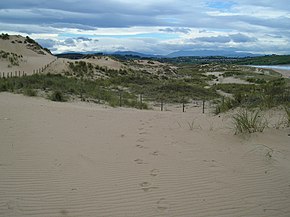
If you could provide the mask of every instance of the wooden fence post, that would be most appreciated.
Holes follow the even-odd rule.
[[[119,106],[122,107],[122,92],[120,90],[119,95]]]
[[[185,100],[183,96],[182,101],[182,110],[184,114],[185,111]]]
[[[140,105],[142,107],[140,107],[142,111],[143,107],[143,96],[144,95],[140,94]]]

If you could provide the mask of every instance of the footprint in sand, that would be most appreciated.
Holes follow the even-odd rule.
[[[150,154],[154,156],[159,156],[160,154],[160,152],[159,151],[155,151],[151,153]]]
[[[137,144],[136,147],[141,149],[145,149],[148,148],[140,144]]]
[[[141,138],[136,141],[138,142],[145,142],[145,139],[143,138]]]
[[[209,168],[216,170],[218,169],[222,169],[223,166],[220,164],[215,160],[202,160],[208,164]]]
[[[63,164],[59,162],[58,159],[55,159],[54,161],[54,165],[57,167],[59,167]]]
[[[17,204],[18,205],[16,201],[11,201],[13,200],[9,201],[6,203],[7,207],[9,210],[13,210],[17,208]]]
[[[162,198],[158,200],[157,203],[157,210],[160,211],[167,211],[165,210],[169,209],[169,204],[166,200],[165,198]]]
[[[159,175],[159,172],[161,172],[157,169],[152,169],[150,172],[150,176],[156,177],[155,176]]]
[[[149,182],[143,182],[139,184],[144,192],[147,192],[153,189],[157,189],[157,187],[152,187],[152,184]]]
[[[133,160],[138,164],[145,164],[145,162],[141,159],[138,158],[138,159]]]
[[[147,132],[140,132],[139,135],[149,134]]]

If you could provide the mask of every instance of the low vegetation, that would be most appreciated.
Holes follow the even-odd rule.
[[[2,59],[8,61],[9,63],[8,67],[17,66],[19,66],[19,64],[22,60],[23,56],[21,55],[15,54],[17,53],[8,52],[1,50],[0,51],[0,60]]]
[[[100,82],[105,86],[109,88],[114,88],[121,87],[126,89],[131,93],[137,96],[137,95],[142,94],[147,100],[152,101],[179,102],[186,100],[187,101],[191,99],[211,99],[218,96],[214,89],[206,89],[208,78],[203,72],[198,71],[192,66],[179,67],[179,69],[174,73],[172,69],[163,69],[169,71],[161,74],[155,73],[151,73],[145,70],[134,70],[130,68],[120,69],[118,70],[100,66],[97,66],[84,61],[69,62],[69,71],[65,72],[65,75],[75,77],[82,79],[88,79],[96,82]]]
[[[121,105],[123,106],[141,108],[145,109],[149,106],[144,102],[139,102],[138,97],[135,95],[124,89],[115,89],[108,86],[104,80],[92,81],[86,79],[82,80],[75,78],[71,78],[64,76],[60,75],[44,74],[34,74],[36,75],[29,76],[0,79],[0,91],[18,92],[22,93],[26,95],[34,95],[34,91],[38,91],[45,95],[50,99],[56,101],[64,101],[75,98],[79,98],[84,101],[89,101],[97,103],[106,103],[112,106],[120,106],[120,96],[122,100]]]
[[[218,103],[216,109],[216,113],[224,112],[230,109],[238,107],[246,107],[253,108],[258,107],[262,109],[269,109],[280,105],[284,106],[289,107],[290,103],[290,91],[289,80],[282,78],[272,80],[265,83],[259,85],[255,84],[218,84],[215,88],[231,94],[234,96],[231,98],[226,98]]]
[[[215,114],[239,107],[266,109],[281,105],[289,107],[290,96],[289,92],[289,79],[280,78],[280,74],[273,71],[260,69],[256,70],[252,68],[233,64],[241,61],[258,60],[262,63],[265,59],[280,62],[285,61],[285,56],[271,56],[252,58],[192,57],[183,57],[168,59],[161,59],[133,57],[127,56],[123,58],[115,56],[106,57],[100,55],[90,55],[72,56],[76,58],[83,58],[77,61],[70,61],[61,75],[38,75],[4,78],[0,79],[0,91],[21,92],[28,96],[45,95],[52,100],[61,101],[79,98],[85,101],[92,101],[98,103],[106,103],[112,106],[124,106],[140,108],[148,108],[146,102],[179,103],[185,103],[195,100],[213,100],[217,103]],[[0,50],[0,59],[9,60],[9,67],[16,66],[22,61],[22,56]],[[15,40],[25,44],[28,49],[44,54],[44,49],[36,42],[27,36],[24,40]],[[119,61],[120,69],[97,65],[92,59],[101,59]],[[219,83],[225,77],[232,77],[243,80],[245,84],[233,84]],[[6,39],[10,36],[2,33],[1,38]],[[229,97],[222,97],[217,92],[221,94]],[[203,61],[204,64],[197,64]]]

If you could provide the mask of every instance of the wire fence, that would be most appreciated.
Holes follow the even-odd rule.
[[[152,107],[158,110],[163,111],[172,111],[173,106],[175,108],[174,110],[176,111],[185,112],[189,111],[193,109],[198,110],[200,110],[200,113],[206,113],[210,111],[214,108],[214,105],[211,100],[205,100],[197,99],[185,100],[184,98],[180,98],[179,102],[171,102],[165,99],[158,99],[144,96],[143,94],[139,94],[136,98],[136,100],[139,106],[139,109],[145,109],[142,107],[144,104],[148,104]],[[121,91],[119,94],[119,105],[121,108],[124,104],[123,102],[124,100],[124,96],[123,98]]]

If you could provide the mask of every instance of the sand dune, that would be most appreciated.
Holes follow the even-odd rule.
[[[87,104],[65,103],[56,103],[37,98],[31,98],[5,93],[0,93],[0,216],[43,216],[47,217],[72,216],[182,216],[214,217],[237,216],[290,216],[290,151],[288,131],[268,129],[265,133],[244,137],[234,136],[231,127],[231,121],[228,116],[214,116],[207,114],[202,115],[199,108],[192,108],[185,113],[177,112],[141,111],[130,109],[115,109]],[[194,129],[190,130],[188,123],[192,123]],[[272,157],[266,157],[270,150]]]
[[[31,43],[26,42],[26,40],[23,36],[10,35],[8,40],[0,39],[0,51],[13,54],[19,56],[15,59],[17,63],[12,64],[9,60],[9,58],[0,58],[0,75],[5,77],[10,74],[15,75],[24,74],[30,75],[34,73],[39,73],[50,64],[57,59],[57,58],[38,46],[37,44]]]

